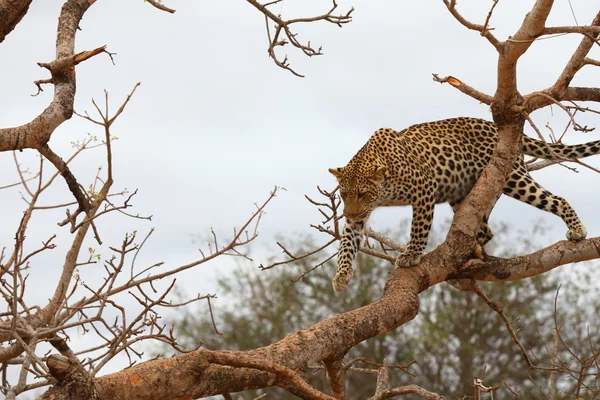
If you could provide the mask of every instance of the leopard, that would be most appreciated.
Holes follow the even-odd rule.
[[[344,291],[354,274],[352,266],[362,243],[367,221],[375,208],[390,206],[412,206],[412,217],[409,240],[405,250],[396,258],[395,265],[400,268],[412,267],[420,263],[427,243],[433,219],[435,204],[448,202],[455,213],[486,167],[495,151],[498,135],[495,123],[483,119],[468,117],[458,117],[413,125],[399,132],[389,128],[378,129],[344,167],[328,169],[338,181],[340,197],[344,204],[343,211],[344,226],[341,232],[337,261],[338,266],[332,284],[335,292]],[[549,160],[579,159],[600,153],[600,140],[576,145],[550,143],[523,135],[519,154],[499,196],[503,194],[554,214],[561,218],[568,227],[566,238],[571,241],[579,241],[587,237],[587,232],[572,206],[563,198],[555,195],[544,188],[531,177],[525,163],[524,155]],[[477,241],[482,247],[492,239],[493,233],[488,224],[489,214],[483,216],[475,234]]]

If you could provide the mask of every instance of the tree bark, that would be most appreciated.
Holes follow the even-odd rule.
[[[0,0],[0,43],[2,43],[7,35],[14,30],[16,26],[26,14],[30,5],[33,0]]]

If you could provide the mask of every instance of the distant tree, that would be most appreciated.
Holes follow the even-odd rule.
[[[523,367],[520,350],[508,334],[501,318],[478,299],[474,293],[457,290],[444,283],[423,293],[420,314],[415,320],[399,329],[366,341],[352,349],[344,359],[347,364],[360,357],[371,363],[358,362],[354,365],[364,372],[351,372],[348,390],[358,398],[367,398],[374,392],[376,380],[373,365],[386,357],[390,365],[408,365],[414,360],[418,361],[406,369],[414,378],[397,369],[390,377],[390,384],[397,385],[413,383],[456,398],[473,393],[473,380],[486,367],[486,382],[490,385],[502,385],[503,379],[508,377],[511,387],[519,388],[522,395],[538,397],[540,393],[531,382],[530,371]],[[330,261],[310,272],[318,262],[314,256],[272,271],[258,272],[243,264],[232,274],[218,280],[222,300],[213,303],[217,328],[207,313],[188,309],[174,320],[180,343],[192,347],[203,341],[206,349],[223,350],[247,350],[267,345],[304,326],[312,319],[324,319],[348,309],[354,309],[378,300],[389,272],[389,264],[382,260],[361,254],[351,296],[336,295],[331,286],[331,277],[335,270],[334,262]],[[500,284],[483,283],[482,288],[511,317],[518,320],[519,336],[528,351],[536,360],[550,364],[554,337],[553,301],[563,271],[527,279]],[[599,304],[599,295],[588,289],[581,290],[582,286],[568,285],[562,289],[562,296],[570,299],[563,311],[571,322],[565,330],[571,339],[571,346],[583,350],[588,338],[576,332],[585,332],[594,310],[585,304]],[[511,236],[505,226],[496,230],[494,253],[504,257],[511,257],[530,252],[535,245],[523,234]],[[309,382],[318,389],[328,391],[328,385],[321,368],[306,376]],[[291,246],[297,255],[315,247],[310,237],[304,237]],[[267,392],[278,391],[276,398],[293,399],[294,395],[271,387]],[[593,301],[583,303],[570,300],[583,296],[593,296]],[[495,395],[497,399],[514,397],[506,390]],[[542,377],[536,384],[547,389],[548,380]],[[540,222],[533,227],[542,235],[545,229]],[[434,234],[433,248],[440,236]],[[402,237],[402,233],[393,233],[392,237]],[[567,382],[563,380],[562,387],[568,389]]]

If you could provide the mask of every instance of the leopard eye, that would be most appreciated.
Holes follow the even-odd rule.
[[[358,196],[359,199],[361,199],[365,197],[367,193],[366,191],[359,191]]]
[[[344,191],[340,191],[340,195],[342,199],[345,199],[346,197],[346,192]]]

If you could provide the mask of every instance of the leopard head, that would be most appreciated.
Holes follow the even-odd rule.
[[[359,167],[350,164],[345,167],[337,168],[330,168],[329,172],[335,176],[339,183],[341,197],[344,202],[344,209],[343,213],[346,218],[356,221],[365,219],[369,216],[374,207],[374,202],[378,199],[387,169],[385,166],[374,166],[371,168],[364,168],[364,165]]]

